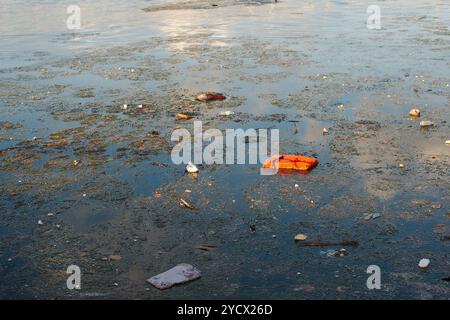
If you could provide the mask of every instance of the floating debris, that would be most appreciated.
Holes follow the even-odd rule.
[[[413,109],[412,108],[409,112],[409,115],[412,117],[420,117],[420,110],[416,108]]]
[[[381,217],[381,213],[375,212],[377,213],[370,213],[364,216],[364,220],[368,221],[374,219]]]
[[[108,258],[108,260],[113,261],[119,261],[121,260],[121,256],[119,255],[110,255]]]
[[[297,241],[303,241],[307,239],[307,235],[303,234],[297,234],[296,236],[295,234],[294,240]]]
[[[236,114],[232,111],[221,111],[219,114],[219,115],[224,116],[230,116]]]
[[[45,145],[43,146],[47,148],[52,147],[58,147],[65,146],[71,144],[66,140],[64,139],[58,142],[52,143],[43,144]]]
[[[364,216],[364,220],[368,221],[369,220],[375,219],[381,217],[381,214],[379,213],[370,213]]]
[[[196,97],[196,100],[204,102],[206,102],[214,100],[223,100],[227,98],[221,93],[213,92],[206,92],[201,94]]]
[[[341,257],[345,256],[349,254],[349,251],[345,249],[341,249],[339,250],[329,250],[325,252],[328,257]]]
[[[425,120],[427,121],[421,121],[420,123],[420,127],[429,127],[434,126],[434,123],[431,121]]]
[[[358,242],[356,241],[342,241],[338,242],[305,242],[300,244],[300,246],[305,247],[315,247],[334,246],[358,246]]]
[[[425,258],[424,258],[420,260],[418,265],[420,269],[421,268],[424,269],[428,267],[430,263],[430,260]]]
[[[304,171],[308,171],[315,167],[318,163],[317,159],[310,157],[295,155],[275,155],[264,161],[263,168],[270,169],[268,168],[275,169],[297,170]]]
[[[196,249],[204,251],[211,251],[218,247],[214,245],[202,244],[204,245],[200,245],[196,247]]]
[[[186,171],[189,173],[195,173],[199,172],[199,170],[197,166],[193,163],[190,161],[189,161],[186,167]]]
[[[162,168],[164,167],[168,167],[168,165],[164,163],[158,162],[151,162],[150,165]]]
[[[167,289],[175,285],[184,283],[195,280],[201,277],[201,272],[190,264],[183,263],[174,267],[169,270],[157,275],[147,279],[147,282],[151,284],[155,287],[159,289]]]
[[[187,114],[178,113],[175,115],[178,120],[180,120],[184,121],[192,119],[192,116],[186,115]]]
[[[181,197],[180,201],[180,205],[189,209],[194,209],[194,206],[193,206],[183,199]]]

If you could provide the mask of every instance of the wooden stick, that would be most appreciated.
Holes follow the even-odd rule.
[[[356,241],[343,241],[339,242],[305,242],[299,243],[299,246],[306,247],[315,247],[334,246],[358,246],[358,242]]]

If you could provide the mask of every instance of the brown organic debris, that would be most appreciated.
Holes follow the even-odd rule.
[[[306,247],[316,247],[335,246],[358,246],[358,242],[356,241],[342,241],[338,242],[304,242],[299,244],[299,246]]]
[[[176,116],[177,120],[184,121],[186,121],[192,119],[192,116],[186,115],[187,114],[178,113],[174,116]]]
[[[214,245],[205,244],[204,244],[197,246],[196,249],[204,251],[208,251],[208,252],[213,250],[218,247]]]
[[[196,98],[196,100],[200,101],[205,102],[216,100],[223,100],[227,98],[221,93],[213,92],[206,92],[199,94]]]
[[[70,142],[64,139],[63,140],[56,142],[44,144],[44,147],[48,148],[53,147],[58,147],[65,146],[70,144]]]

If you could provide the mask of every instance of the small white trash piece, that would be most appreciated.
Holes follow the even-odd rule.
[[[147,282],[151,284],[155,287],[159,289],[167,289],[175,285],[195,280],[201,277],[201,272],[190,264],[182,263],[162,273],[147,279]]]
[[[420,260],[418,265],[420,269],[421,268],[424,269],[428,267],[430,263],[430,260],[425,258],[424,258]]]
[[[195,164],[194,164],[190,161],[189,161],[186,167],[186,171],[189,173],[197,173],[199,170]]]
[[[421,121],[420,123],[420,127],[430,127],[434,126],[434,123],[431,121],[425,120],[427,121]]]
[[[234,115],[234,112],[232,111],[221,111],[219,114],[222,116],[229,116]]]

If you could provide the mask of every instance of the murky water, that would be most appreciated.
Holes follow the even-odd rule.
[[[448,237],[450,206],[450,147],[444,143],[450,138],[450,3],[446,1],[381,1],[381,30],[371,30],[366,27],[368,1],[282,1],[275,4],[218,6],[205,9],[142,10],[168,1],[1,1],[0,28],[2,43],[0,50],[0,212],[0,298],[267,298],[306,299],[310,298],[365,299],[377,298],[448,299],[450,268]],[[204,128],[279,128],[282,152],[316,156],[321,164],[307,175],[259,176],[259,165],[203,165],[197,178],[184,174],[184,166],[174,165],[170,158],[172,130],[179,125],[192,131],[192,121],[179,122],[172,116],[181,111],[203,121]],[[160,292],[144,280],[182,262],[193,264],[204,273],[200,280]],[[298,233],[306,234],[309,241],[358,241],[358,247],[346,247],[350,254],[342,257],[328,257],[325,251],[342,247],[302,247],[292,239]],[[77,263],[82,271],[82,291],[71,291],[66,288],[66,267]],[[382,290],[367,290],[367,266],[378,265],[382,271]],[[67,30],[67,6],[76,4],[81,8],[81,30]],[[222,91],[229,97],[224,102],[200,103],[193,99],[199,91]],[[422,110],[421,119],[408,118],[408,111],[415,106]],[[426,271],[416,267],[422,257],[432,261]],[[208,253],[195,248],[203,243],[218,246]],[[419,120],[432,120],[434,128],[419,129]],[[179,206],[180,197],[194,204],[194,211]],[[225,109],[236,113],[227,119],[218,115]],[[363,219],[369,213],[381,213],[381,217],[371,220]],[[120,261],[107,259],[111,255],[120,255]],[[323,127],[329,128],[330,134],[322,135]]]

